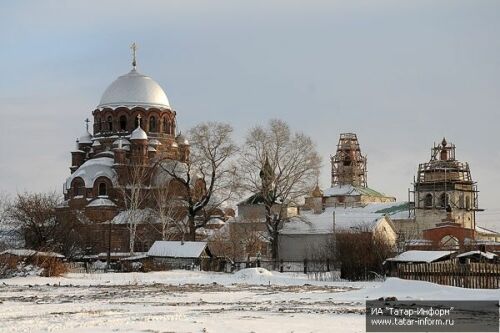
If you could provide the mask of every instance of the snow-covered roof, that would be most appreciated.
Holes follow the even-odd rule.
[[[176,142],[179,144],[185,145],[189,145],[189,141],[187,139],[183,134],[179,134],[176,138]]]
[[[472,256],[481,256],[491,260],[498,256],[497,255],[491,252],[484,252],[477,250],[474,251],[471,251],[463,253],[457,256],[457,258],[467,257]]]
[[[147,140],[148,138],[148,137],[145,131],[144,131],[139,125],[132,133],[130,137],[131,140]]]
[[[225,222],[218,218],[214,218],[210,219],[207,223],[207,225],[225,225]]]
[[[157,139],[152,139],[149,141],[149,145],[155,146],[162,145],[160,141]]]
[[[122,258],[131,257],[130,252],[111,252],[110,255],[110,257],[124,257]],[[97,255],[100,259],[107,258],[108,253],[106,252],[102,252]],[[143,255],[146,253],[142,252],[136,252],[135,254],[134,252],[134,256],[139,255]]]
[[[369,203],[362,207],[327,207],[321,214],[315,214],[310,211],[302,211],[300,216],[291,218],[290,221],[285,223],[280,233],[285,234],[319,234],[332,233],[334,228],[333,217],[335,211],[335,231],[343,230],[347,231],[352,230],[356,231],[373,230],[387,214],[392,220],[393,216],[397,217],[401,214],[407,214],[406,202],[392,202],[390,203]]]
[[[125,224],[129,223],[129,220],[132,214],[136,214],[135,218],[138,223],[142,223],[147,222],[154,223],[157,218],[157,214],[153,209],[149,208],[133,210],[125,210],[116,215],[111,222],[113,224]]]
[[[431,251],[415,250],[411,250],[402,253],[395,257],[386,259],[386,261],[399,262],[417,262],[430,263],[442,259],[444,259],[454,253],[456,251]]]
[[[171,108],[167,97],[164,91],[156,81],[149,77],[140,73],[136,69],[132,69],[130,72],[117,78],[105,91],[97,108],[103,108],[107,107],[114,108],[122,106],[132,107],[134,106]]]
[[[157,151],[154,147],[150,146],[148,148],[148,152],[156,152]]]
[[[147,254],[135,254],[135,255],[119,259],[122,261],[132,261],[137,260],[149,258]]]
[[[481,234],[485,235],[500,236],[500,233],[497,232],[486,228],[482,227],[476,225],[475,228],[476,231]]]
[[[107,198],[99,197],[95,199],[88,204],[87,207],[114,207],[117,205],[112,201]]]
[[[29,249],[9,249],[2,252],[0,252],[0,255],[9,254],[11,255],[24,257],[37,256],[49,257],[64,258],[65,256],[61,254],[53,252],[47,252],[37,251]]]
[[[121,143],[123,146],[128,145],[130,145],[130,141],[125,138],[120,138],[116,139],[113,143],[113,145],[117,146]]]
[[[109,157],[97,157],[89,160],[82,164],[71,176],[67,178],[66,183],[66,189],[70,189],[73,180],[78,177],[83,179],[86,188],[92,188],[96,179],[99,177],[103,176],[115,183],[117,175],[114,169],[113,170],[114,159]]]
[[[184,242],[178,241],[156,241],[152,246],[148,252],[148,256],[159,257],[189,258],[199,258],[207,246],[207,242],[198,242],[188,241]]]
[[[92,142],[92,135],[86,129],[86,132],[79,138],[78,142],[81,144],[91,144]]]
[[[101,145],[99,140],[95,140],[92,145],[92,147],[102,146]]]

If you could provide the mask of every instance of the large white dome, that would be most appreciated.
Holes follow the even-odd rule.
[[[115,108],[121,106],[140,106],[148,108],[149,107],[162,107],[171,108],[167,97],[165,93],[158,83],[151,78],[138,72],[134,68],[130,72],[117,78],[106,90],[103,95],[97,108],[102,108],[106,107]]]

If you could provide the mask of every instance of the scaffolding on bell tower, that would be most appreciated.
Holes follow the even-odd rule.
[[[360,146],[356,134],[352,133],[342,133],[338,142],[336,154],[330,157],[331,161],[331,186],[343,186],[347,185],[367,187],[367,158],[361,154]]]

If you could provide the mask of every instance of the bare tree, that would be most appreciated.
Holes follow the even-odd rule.
[[[151,169],[146,165],[137,162],[132,164],[128,168],[128,172],[127,183],[120,185],[120,191],[122,195],[127,217],[127,222],[129,233],[129,249],[131,254],[133,254],[135,245],[137,228],[138,224],[142,222],[143,218],[143,209],[146,202],[149,191],[149,187],[148,182]]]
[[[271,246],[271,254],[273,259],[278,259],[278,235],[288,206],[298,204],[303,197],[310,192],[318,178],[321,159],[312,140],[303,133],[292,133],[288,125],[283,120],[271,120],[267,127],[257,126],[248,133],[245,143],[240,155],[240,173],[245,189],[253,193],[260,194],[265,208],[265,221]]]
[[[156,205],[156,211],[160,227],[160,231],[162,240],[168,240],[176,236],[185,232],[185,229],[183,223],[183,218],[182,203],[177,198],[172,183],[169,182],[165,185],[156,187],[153,191],[154,201]],[[152,225],[156,227],[157,222]]]
[[[60,243],[64,241],[64,229],[62,224],[56,221],[55,211],[60,202],[60,197],[55,193],[26,193],[22,194],[18,194],[14,201],[8,210],[8,214],[16,230],[24,240],[27,247],[39,250],[45,250],[47,249],[56,250],[60,247]]]
[[[9,217],[10,199],[8,195],[4,193],[0,193],[0,250],[2,250],[9,247],[9,245],[13,240],[17,238],[14,227]]]
[[[233,130],[229,124],[214,122],[206,122],[196,126],[189,131],[191,146],[190,156],[188,160],[183,162],[174,160],[162,160],[159,164],[164,172],[171,177],[171,181],[181,194],[179,198],[187,213],[187,224],[189,231],[189,240],[196,241],[196,230],[204,226],[214,216],[221,216],[217,213],[234,196],[238,188],[237,184],[236,169],[231,160],[238,149],[231,137]]]

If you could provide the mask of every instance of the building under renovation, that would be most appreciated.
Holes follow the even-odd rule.
[[[477,184],[473,181],[468,163],[457,161],[455,154],[456,148],[454,144],[448,143],[444,137],[441,143],[432,147],[430,161],[419,164],[417,174],[410,194],[414,220],[410,219],[396,224],[399,230],[415,247],[422,246],[436,248],[461,248],[469,245],[473,246],[483,242],[497,242],[499,234],[476,225],[476,212],[481,210],[478,203],[478,195]]]
[[[311,197],[306,198],[306,209],[324,209],[325,207],[348,206],[361,206],[367,203],[384,203],[397,201],[394,197],[387,196],[368,187],[367,180],[367,158],[362,154],[356,133],[341,133],[335,155],[330,156],[331,164],[331,186],[323,191],[317,186],[313,191]]]

